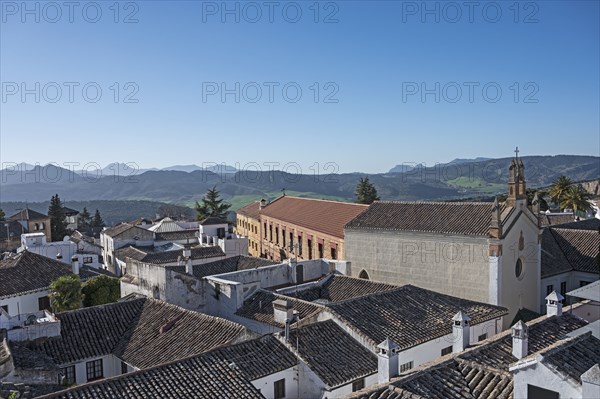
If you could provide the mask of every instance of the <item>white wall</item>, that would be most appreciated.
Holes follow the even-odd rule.
[[[352,387],[352,381],[350,383],[342,386],[330,391],[323,394],[323,398],[331,399],[336,398],[343,398],[349,395],[353,392]],[[364,377],[365,381],[365,388],[373,385],[378,384],[378,376],[376,372],[374,374]]]
[[[253,385],[257,388],[266,399],[274,399],[274,382],[285,378],[285,386],[286,398],[298,398],[303,397],[298,395],[299,384],[297,378],[296,366],[288,369],[251,381]],[[253,367],[250,365],[245,365],[242,367]],[[232,361],[237,364],[235,360]]]
[[[30,293],[23,295],[15,296],[4,298],[0,298],[0,306],[8,305],[8,314],[12,316],[34,313],[39,311],[38,299],[45,296],[48,296],[48,290],[41,290]]]
[[[514,398],[527,399],[527,388],[528,384],[553,391],[558,392],[561,398],[577,399],[582,397],[581,386],[576,386],[569,380],[553,372],[540,362],[535,363],[513,371],[514,377]]]
[[[398,358],[399,366],[406,363],[413,361],[413,368],[435,359],[441,356],[441,350],[453,345],[454,341],[459,338],[450,334],[424,343],[400,352]],[[501,332],[501,318],[499,318],[482,323],[470,326],[470,345],[474,344],[478,342],[478,337],[487,332],[487,338]]]
[[[115,376],[120,375],[120,360],[112,355],[106,355],[97,357],[85,359],[76,363],[63,364],[58,367],[62,368],[67,367],[75,364],[76,383],[77,385],[87,383],[87,378],[86,363],[93,360],[102,359],[103,361],[103,368],[104,378],[109,378]]]

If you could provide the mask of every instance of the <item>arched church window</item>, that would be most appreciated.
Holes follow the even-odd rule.
[[[366,270],[363,269],[359,274],[359,278],[368,280],[370,279],[368,274]]]

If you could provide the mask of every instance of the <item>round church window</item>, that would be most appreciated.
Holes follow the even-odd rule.
[[[520,258],[519,258],[516,263],[515,270],[515,274],[517,278],[520,278],[522,274],[523,270],[522,262]]]

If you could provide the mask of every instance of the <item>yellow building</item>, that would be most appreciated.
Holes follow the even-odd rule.
[[[260,222],[260,201],[256,201],[237,210],[237,216],[236,220],[235,233],[241,235],[248,237],[248,253],[250,256],[259,257],[261,256]]]

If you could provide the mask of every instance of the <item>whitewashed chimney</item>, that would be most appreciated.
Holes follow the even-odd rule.
[[[186,246],[183,250],[183,259],[185,262],[185,269],[187,274],[193,275],[192,253],[191,248]]]
[[[470,342],[470,317],[466,313],[461,310],[453,318],[453,335],[454,339],[453,346],[453,352],[458,353],[463,351],[469,346]]]
[[[63,257],[61,253],[59,253],[61,252],[57,253],[56,258],[56,260],[61,261],[62,261]]]
[[[77,255],[73,255],[71,258],[71,260],[72,270],[73,274],[79,274],[79,260]]]
[[[564,299],[564,297],[555,291],[554,291],[548,295],[546,298],[547,317],[556,316],[562,316],[562,302]]]
[[[581,375],[582,387],[582,399],[595,399],[600,398],[600,368],[599,364],[595,364],[594,366]]]
[[[399,346],[392,340],[386,337],[386,340],[381,343],[377,346],[378,350],[377,356],[378,358],[378,383],[386,383],[390,381],[390,379],[398,375],[399,366],[398,355]]]
[[[291,320],[293,317],[293,309],[291,304],[288,300],[278,299],[274,301],[273,300],[274,320],[276,323],[285,325],[287,321]]]
[[[522,359],[528,355],[528,326],[520,319],[512,328],[512,355],[518,359]]]

